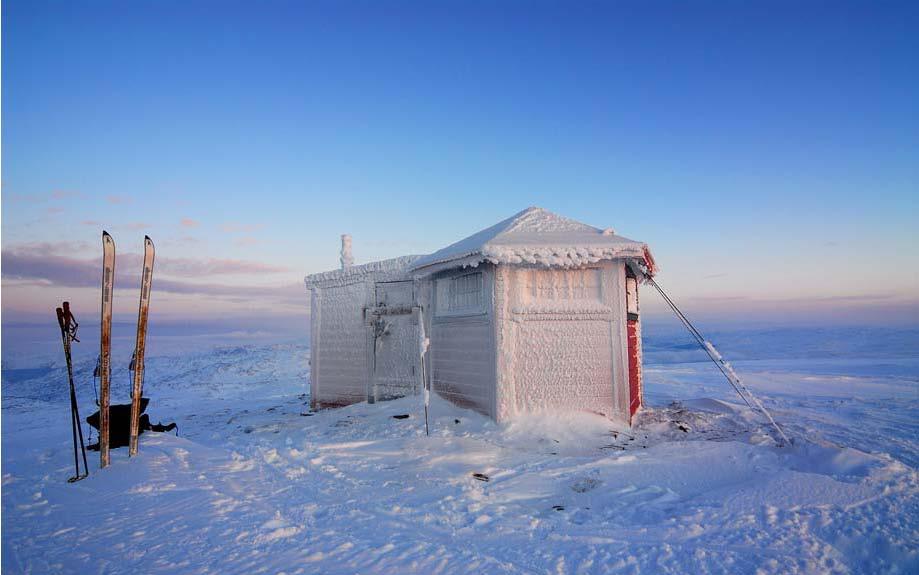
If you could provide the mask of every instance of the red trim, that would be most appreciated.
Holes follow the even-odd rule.
[[[641,380],[640,336],[638,327],[638,320],[630,319],[627,322],[628,350],[628,365],[630,400],[630,410],[629,408],[630,419],[642,405]]]

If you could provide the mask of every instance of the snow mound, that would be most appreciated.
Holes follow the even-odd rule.
[[[554,451],[568,454],[598,449],[607,442],[616,426],[604,416],[588,412],[550,412],[531,413],[517,417],[500,430],[500,438],[502,445],[521,449],[531,448],[535,446],[549,446]]]
[[[889,469],[891,461],[885,458],[880,458],[852,448],[835,446],[826,442],[799,442],[791,452],[788,458],[789,467],[796,471],[826,475],[845,481],[857,481],[880,469]]]

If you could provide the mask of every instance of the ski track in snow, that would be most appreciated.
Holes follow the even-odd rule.
[[[2,441],[2,569],[6,573],[919,573],[919,396],[916,376],[897,371],[855,376],[807,372],[807,363],[734,362],[739,372],[795,440],[792,448],[777,448],[766,424],[743,407],[709,364],[648,365],[645,380],[650,406],[632,431],[590,414],[534,415],[502,427],[434,397],[431,437],[425,437],[420,397],[330,410],[306,416],[307,348],[282,344],[230,347],[178,356],[148,358],[146,383],[152,421],[176,419],[181,435],[144,433],[138,457],[129,461],[126,448],[112,451],[112,467],[98,470],[98,453],[90,452],[90,477],[73,485],[65,482],[73,470],[66,389],[60,367],[37,369],[25,379],[3,382]],[[93,411],[90,362],[76,366],[83,418]],[[127,401],[128,373],[115,366],[113,401]]]

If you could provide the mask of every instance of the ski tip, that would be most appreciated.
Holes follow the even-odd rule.
[[[105,230],[103,230],[102,233],[103,238],[109,237],[110,239],[111,235]]]
[[[146,234],[144,239],[146,241],[144,242],[153,245],[153,242],[151,238],[147,235]]]

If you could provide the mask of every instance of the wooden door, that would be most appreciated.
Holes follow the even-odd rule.
[[[419,357],[418,328],[412,314],[414,303],[413,281],[398,281],[396,282],[377,282],[375,288],[375,307],[371,310],[370,317],[373,336],[373,359],[370,396],[375,400],[394,399],[419,392],[420,378],[415,374],[419,368]]]

